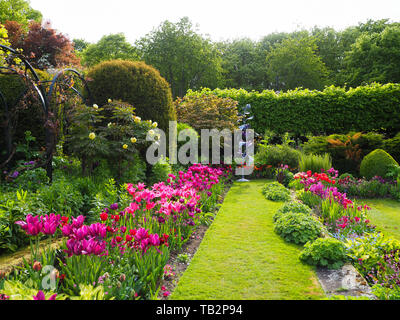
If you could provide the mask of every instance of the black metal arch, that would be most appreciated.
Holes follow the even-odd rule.
[[[57,73],[54,77],[51,83],[47,97],[49,102],[52,95],[54,88],[54,87],[57,82],[59,78],[67,73],[72,73],[78,76],[80,80],[81,80],[87,91],[88,95],[89,104],[93,103],[92,102],[92,98],[89,87],[88,88],[87,82],[85,79],[77,70],[69,68],[67,68],[57,72]],[[76,94],[80,96],[83,101],[85,101],[86,100],[83,94],[73,86],[71,88]]]
[[[49,119],[51,107],[51,100],[57,83],[64,74],[71,73],[79,78],[82,82],[88,94],[88,98],[87,101],[81,92],[73,86],[69,88],[81,98],[83,102],[87,105],[92,103],[92,97],[85,78],[76,70],[69,68],[59,71],[52,79],[48,92],[47,92],[34,68],[22,54],[13,48],[0,44],[0,50],[11,53],[23,63],[25,69],[23,74],[10,65],[6,66],[0,66],[0,70],[8,70],[9,74],[16,74],[29,81],[38,96],[45,115],[44,121],[46,158],[45,162],[35,167],[45,167],[46,169],[48,177],[52,180],[52,164],[53,152],[55,148],[55,133],[46,125]],[[10,121],[10,109],[6,98],[2,92],[0,92],[0,106],[3,105],[5,112],[6,125],[5,134],[8,138],[7,145],[7,158],[6,163],[0,164],[0,168],[6,165],[12,158],[15,152],[12,150],[12,143]],[[28,71],[31,75],[31,77],[28,76]]]

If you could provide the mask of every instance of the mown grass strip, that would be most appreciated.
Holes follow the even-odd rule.
[[[282,204],[266,200],[261,194],[261,190],[266,181],[258,180],[247,183],[235,183],[226,197],[217,217],[206,234],[197,252],[193,258],[188,268],[181,278],[177,287],[171,296],[171,300],[207,300],[211,299],[232,300],[263,300],[286,299],[319,299],[325,297],[316,275],[314,268],[303,264],[299,261],[298,256],[302,247],[286,243],[273,230],[273,215]]]
[[[388,199],[374,199],[364,201],[373,209],[369,212],[369,216],[372,224],[376,225],[378,230],[382,231],[386,235],[394,238],[400,241],[400,202],[394,200]]]

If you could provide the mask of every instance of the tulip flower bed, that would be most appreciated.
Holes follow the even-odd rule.
[[[155,299],[158,294],[160,281],[166,273],[166,264],[171,252],[179,251],[199,224],[203,214],[213,209],[231,174],[231,168],[213,168],[197,164],[176,176],[171,174],[167,182],[157,183],[147,188],[142,182],[136,185],[128,184],[127,190],[131,198],[127,203],[115,203],[101,213],[97,222],[85,225],[85,217],[81,216],[69,218],[54,214],[42,216],[27,215],[26,220],[16,222],[31,239],[31,262],[26,261],[22,273],[16,270],[0,281],[0,291],[2,299],[33,299],[44,300],[47,296],[51,299],[115,299],[120,300],[143,299]],[[60,250],[54,250],[49,247],[41,253],[38,249],[39,242],[48,237],[47,241],[51,242],[51,237],[63,237],[63,244]],[[34,296],[21,296],[21,286],[28,288],[26,292],[37,291]]]
[[[346,247],[347,256],[356,268],[367,280],[372,287],[374,294],[380,299],[400,299],[400,267],[398,263],[400,255],[400,241],[385,236],[371,224],[367,213],[372,209],[367,205],[360,205],[347,198],[346,193],[339,192],[335,185],[337,181],[338,172],[332,169],[326,174],[313,173],[309,172],[296,174],[294,178],[299,180],[304,186],[304,190],[298,192],[299,199],[314,209],[315,213],[320,216],[331,236],[341,241]]]

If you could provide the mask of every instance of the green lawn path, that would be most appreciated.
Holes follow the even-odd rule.
[[[376,225],[378,230],[382,231],[382,233],[395,239],[400,240],[400,202],[394,200],[384,199],[374,199],[372,200],[365,200],[364,202],[368,204],[372,209],[368,215],[370,218],[372,224]]]
[[[303,247],[287,243],[274,232],[273,215],[283,204],[269,201],[261,195],[262,186],[268,181],[259,180],[246,183],[235,183],[227,195],[223,204],[214,222],[207,232],[197,252],[194,256],[188,268],[182,276],[177,287],[171,295],[170,300],[215,300],[291,300],[320,299],[325,297],[316,275],[315,268],[302,264],[298,257]]]

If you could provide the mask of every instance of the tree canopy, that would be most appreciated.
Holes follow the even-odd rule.
[[[216,47],[209,39],[204,37],[197,33],[189,19],[186,17],[181,19],[178,23],[172,23],[168,21],[164,21],[160,26],[138,41],[137,44],[141,57],[146,63],[151,65],[158,69],[163,77],[169,82],[174,96],[184,96],[186,92],[189,88],[198,89],[203,86],[215,88],[221,84],[222,75],[221,60],[220,54]]]
[[[136,48],[127,41],[123,33],[118,33],[104,36],[95,44],[88,44],[84,42],[80,41],[76,42],[79,46],[74,48],[79,51],[80,50],[79,45],[81,45],[82,51],[81,55],[83,64],[89,67],[93,66],[103,61],[113,60],[117,59],[128,60],[138,60],[138,56]]]
[[[15,21],[27,27],[30,20],[35,20],[33,21],[41,22],[42,18],[41,12],[30,7],[29,1],[21,0],[0,0],[0,23],[4,23],[7,21]]]

